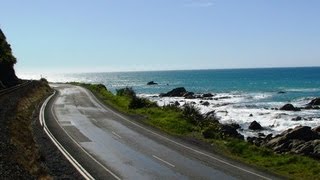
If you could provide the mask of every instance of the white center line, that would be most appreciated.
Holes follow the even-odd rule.
[[[153,156],[153,157],[160,161],[161,161],[170,166],[174,167],[176,166],[172,164],[154,155]]]
[[[123,138],[122,137],[113,131],[112,130],[112,134],[113,134],[119,138]]]

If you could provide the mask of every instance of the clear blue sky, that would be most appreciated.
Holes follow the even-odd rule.
[[[12,46],[14,53],[18,60],[17,71],[53,72],[96,71],[155,70],[178,69],[205,69],[228,68],[277,67],[300,66],[320,66],[320,0],[314,0],[208,0],[86,0],[34,0],[30,1],[12,0],[1,1],[0,25]]]

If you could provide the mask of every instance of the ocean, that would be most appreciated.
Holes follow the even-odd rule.
[[[133,88],[139,96],[144,97],[156,102],[160,105],[166,105],[177,101],[181,104],[194,102],[197,107],[204,113],[215,110],[217,116],[221,123],[238,123],[243,129],[238,131],[246,137],[256,135],[261,132],[267,134],[271,133],[276,134],[299,125],[303,125],[315,127],[320,125],[320,110],[304,110],[295,112],[275,110],[275,108],[279,108],[285,104],[290,103],[298,107],[303,107],[313,99],[320,96],[320,67],[312,67],[308,68],[272,68],[250,69],[199,70],[160,71],[140,72],[120,72],[96,73],[56,74],[42,75],[51,82],[69,82],[74,81],[90,83],[102,83],[111,91],[128,86]],[[191,91],[197,94],[210,93],[214,94],[214,100],[207,100],[210,104],[208,107],[200,104],[201,99],[167,98],[160,98],[158,95],[169,91],[177,87],[185,87],[187,91]],[[260,123],[266,129],[258,132],[249,130],[248,127],[253,120]],[[21,74],[20,77],[28,79],[39,79],[40,75]],[[149,80],[158,83],[158,85],[148,86]],[[296,120],[299,115],[302,120]]]

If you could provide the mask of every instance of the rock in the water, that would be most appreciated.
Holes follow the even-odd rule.
[[[205,106],[209,106],[211,104],[207,101],[203,101],[205,102],[200,103]]]
[[[287,93],[283,91],[279,91],[278,94],[284,94]]]
[[[180,106],[180,103],[177,101],[175,101],[174,105],[176,106]]]
[[[158,85],[158,83],[153,82],[155,81],[151,81],[146,84],[148,85]]]
[[[292,121],[301,121],[302,119],[302,117],[298,116],[296,118],[292,118]]]
[[[183,97],[185,97],[185,99],[195,99],[194,94],[193,92],[186,92],[184,95],[183,93]]]
[[[253,114],[250,114],[249,117],[253,117]]]
[[[254,121],[250,124],[249,129],[254,130],[263,130],[262,126],[256,121]]]
[[[162,94],[159,95],[162,97],[183,97],[183,95],[187,93],[186,89],[183,87],[179,87],[177,88],[176,88],[166,93]]]
[[[295,107],[291,104],[286,104],[280,108],[280,110],[289,111],[300,111],[300,109]]]
[[[309,104],[308,102],[308,105],[315,106],[316,105],[320,105],[320,97],[318,98],[313,99]]]
[[[210,93],[205,93],[207,94],[204,94],[203,93],[202,98],[207,98],[212,97],[214,96]]]

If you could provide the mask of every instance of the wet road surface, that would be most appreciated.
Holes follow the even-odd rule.
[[[58,92],[54,99],[51,100],[46,109],[46,119],[48,126],[66,148],[93,177],[97,179],[111,178],[116,179],[225,179],[276,179],[268,174],[260,172],[223,158],[198,149],[198,148],[181,141],[153,131],[123,115],[119,114],[113,110],[103,105],[87,90],[79,86],[55,84],[51,86]]]

